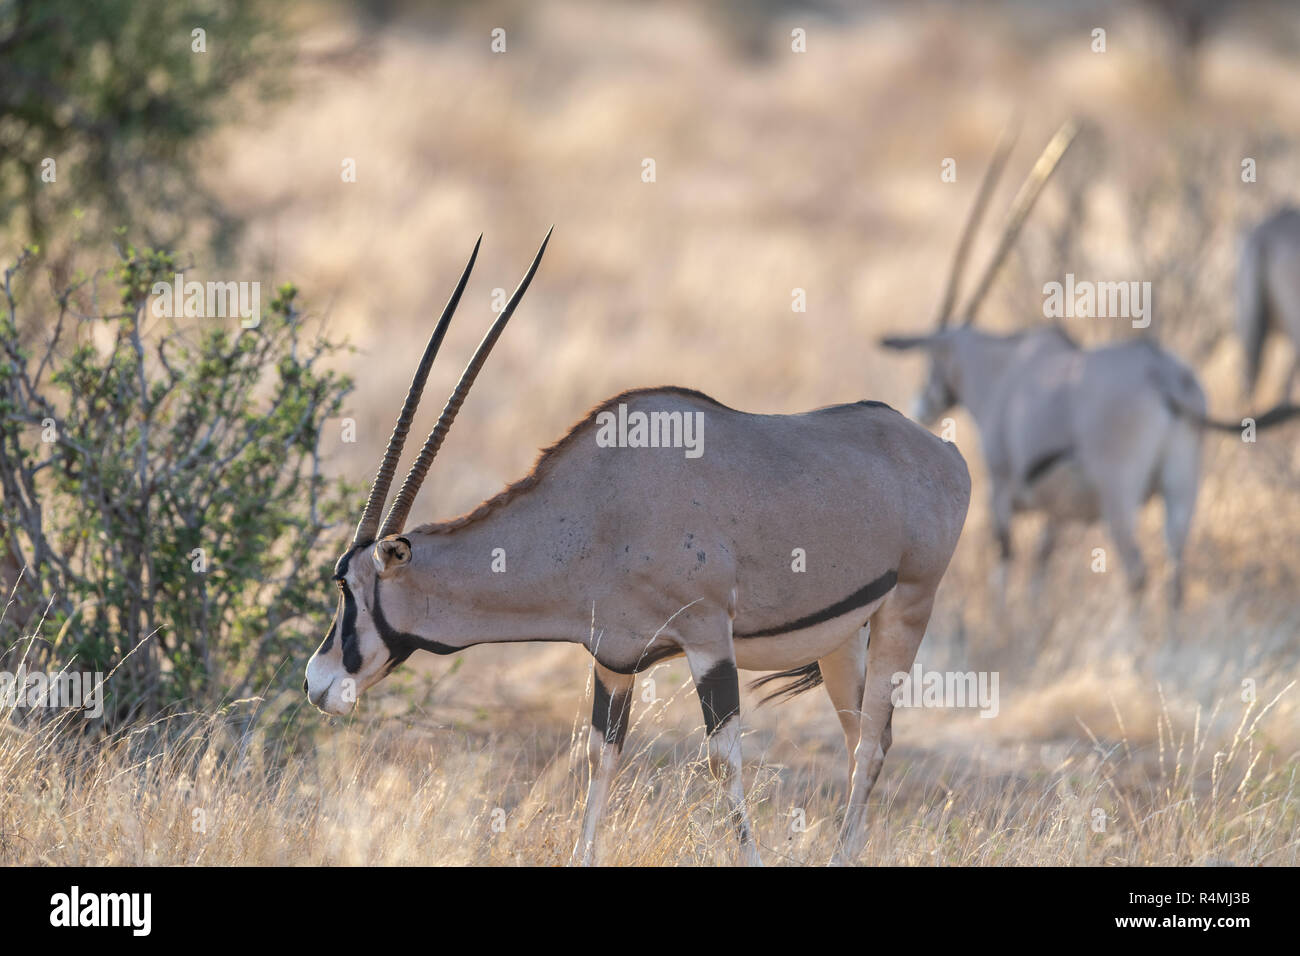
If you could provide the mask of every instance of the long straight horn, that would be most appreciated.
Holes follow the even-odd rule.
[[[1057,132],[1046,146],[1014,199],[1007,223],[995,252],[972,296],[962,313],[965,324],[970,324],[1008,252],[1014,243],[1025,220],[1046,183],[1078,131],[1078,125],[1072,120],[1068,120]]]
[[[937,324],[940,329],[946,327],[950,319],[968,254],[974,237],[990,197],[1003,170],[1008,156],[1015,141],[1018,124],[1011,124],[1005,129],[979,187],[974,205],[968,217],[954,254],[942,300],[937,314]]]
[[[386,516],[379,534],[380,538],[399,532],[403,529],[412,504],[435,457],[479,372],[534,276],[553,230],[552,226],[540,246],[528,270],[503,310],[485,335],[448,400],[440,417],[407,475]]]
[[[480,235],[455,289],[447,303],[426,347],[389,441],[364,511],[353,538],[353,546],[365,544],[375,539],[385,501],[411,424],[430,370],[460,299],[476,259],[482,239]]]

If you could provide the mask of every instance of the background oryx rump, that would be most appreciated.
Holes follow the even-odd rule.
[[[889,348],[925,348],[930,356],[930,379],[919,399],[918,417],[929,425],[955,404],[965,405],[977,423],[990,476],[993,525],[1003,563],[1011,558],[1010,520],[1015,512],[1042,511],[1048,515],[1037,557],[1040,568],[1049,558],[1061,520],[1105,521],[1123,561],[1132,590],[1140,591],[1146,582],[1146,568],[1136,537],[1137,510],[1155,493],[1164,497],[1166,543],[1171,564],[1170,599],[1176,605],[1181,602],[1183,555],[1198,493],[1200,433],[1206,427],[1240,433],[1242,424],[1207,419],[1205,396],[1192,371],[1154,343],[1144,339],[1091,349],[1080,348],[1056,326],[1003,337],[960,326],[925,337],[884,339]],[[1258,417],[1255,428],[1268,428],[1300,413],[1295,407],[1278,407]]]
[[[999,549],[1001,587],[1011,555],[1011,517],[1018,511],[1047,513],[1036,565],[1043,568],[1054,546],[1059,522],[1104,520],[1121,555],[1132,591],[1143,590],[1147,569],[1135,536],[1138,510],[1154,493],[1162,494],[1165,511],[1165,536],[1171,567],[1169,597],[1173,606],[1182,603],[1183,553],[1195,508],[1200,472],[1200,433],[1205,427],[1240,433],[1246,423],[1207,419],[1205,395],[1192,370],[1148,338],[1085,350],[1056,325],[1009,336],[982,333],[971,325],[980,302],[1030,208],[1075,133],[1068,123],[1048,146],[1016,200],[1007,228],[957,327],[947,327],[965,255],[988,196],[1005,162],[1006,138],[989,167],[959,244],[940,310],[938,331],[927,336],[886,336],[881,343],[891,349],[924,349],[930,358],[927,379],[917,399],[913,417],[929,425],[959,403],[967,408],[976,421],[991,482],[992,525]],[[1267,428],[1300,414],[1300,408],[1281,404],[1254,419],[1255,429]]]
[[[1283,399],[1290,400],[1300,370],[1300,210],[1288,206],[1279,210],[1252,229],[1245,238],[1240,255],[1237,280],[1238,330],[1245,352],[1245,386],[1248,397],[1253,394],[1258,380],[1264,345],[1270,331],[1276,331],[1289,339],[1294,353]]]
[[[356,698],[419,648],[443,654],[484,643],[563,641],[583,644],[595,659],[595,692],[590,735],[591,781],[575,861],[592,861],[596,833],[624,743],[635,674],[668,657],[684,654],[700,698],[712,770],[725,785],[745,860],[760,862],[743,801],[737,668],[781,672],[795,692],[824,682],[847,739],[851,791],[835,859],[851,862],[866,842],[866,803],[891,743],[893,675],[910,670],[939,585],[960,534],[969,500],[969,476],[959,451],[881,403],[866,401],[793,415],[747,415],[685,388],[625,391],[598,406],[541,456],[531,474],[461,518],[402,531],[415,493],[473,377],[530,281],[542,251],[481,346],[380,527],[377,519],[425,378],[474,261],[472,257],[426,350],[351,546],[334,568],[341,602],[332,628],[307,665],[306,694],[329,714],[347,714]],[[597,423],[603,412],[661,414],[670,422],[693,416],[702,424],[702,455],[668,447],[602,447]]]

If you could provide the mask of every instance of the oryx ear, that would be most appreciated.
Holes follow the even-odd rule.
[[[372,552],[372,560],[380,579],[388,578],[409,564],[412,554],[411,542],[405,537],[400,535],[390,535],[377,542]]]
[[[924,336],[888,336],[881,339],[880,343],[883,347],[896,350],[907,350],[920,347],[928,347],[935,343],[937,336],[930,335]]]

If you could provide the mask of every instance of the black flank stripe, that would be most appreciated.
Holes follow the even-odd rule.
[[[763,637],[783,634],[808,628],[841,616],[855,609],[873,603],[894,588],[897,582],[897,571],[890,570],[862,588],[840,601],[815,613],[778,626],[745,633],[733,633],[734,638],[743,639]]]
[[[1032,484],[1039,478],[1059,462],[1069,456],[1070,448],[1064,448],[1047,454],[1034,462],[1026,472],[1025,481],[1026,485]]]

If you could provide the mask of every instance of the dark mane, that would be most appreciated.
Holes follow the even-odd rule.
[[[557,454],[576,441],[578,436],[588,425],[592,424],[599,413],[613,408],[632,397],[649,393],[672,394],[696,399],[725,410],[734,410],[699,391],[675,386],[631,388],[596,405],[571,427],[558,441],[542,450],[529,473],[459,517],[445,521],[428,523],[412,529],[412,533],[439,534],[452,532],[485,517],[536,486]]]
[[[838,403],[819,407],[813,410],[816,412],[828,412],[845,411],[859,409],[863,407],[884,409],[893,412],[898,411],[885,402],[876,400],[860,400],[852,403]]]

